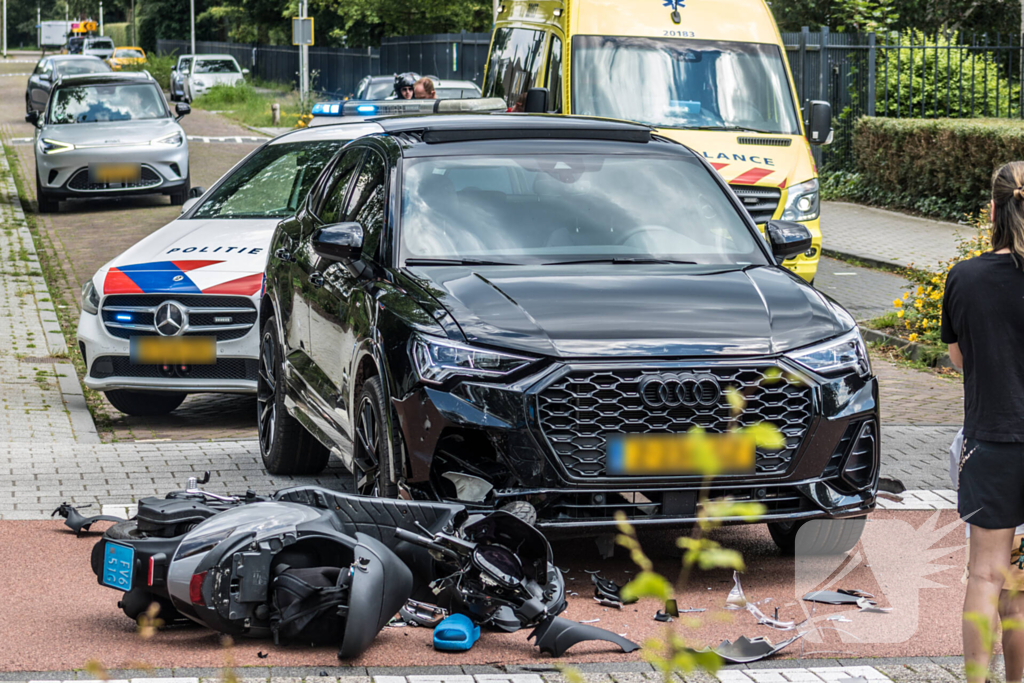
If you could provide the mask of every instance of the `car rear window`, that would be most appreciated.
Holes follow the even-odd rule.
[[[131,84],[75,86],[61,87],[51,99],[49,124],[63,124],[156,119],[169,116],[163,96],[159,89],[152,83]]]
[[[145,56],[142,50],[131,48],[120,48],[115,51],[114,58],[144,58]]]
[[[112,49],[114,46],[112,40],[108,39],[98,39],[98,40],[87,41],[87,47],[94,49]]]
[[[81,60],[72,60],[56,63],[56,70],[62,76],[66,76],[96,73],[105,73],[111,71],[110,67],[104,62],[97,59],[85,59]]]
[[[196,61],[196,73],[238,73],[240,70],[237,64],[234,60],[226,59],[204,59]]]

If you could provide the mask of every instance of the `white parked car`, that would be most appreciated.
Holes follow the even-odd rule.
[[[208,54],[204,55],[181,55],[171,74],[170,83],[170,96],[172,101],[184,101],[189,102],[205,93],[215,85],[234,85],[242,83],[249,70],[240,68],[233,56],[226,54]]]
[[[323,168],[348,140],[381,130],[379,125],[354,118],[336,125],[295,131],[276,137],[247,156],[205,193],[187,201],[180,216],[101,267],[83,287],[77,338],[86,364],[85,386],[104,392],[114,408],[131,415],[156,415],[174,410],[190,392],[256,393],[259,351],[259,307],[264,288],[263,276],[273,231],[278,222],[295,214]]]
[[[83,44],[82,54],[97,57],[104,60],[108,59],[113,55],[115,48],[114,42],[110,37],[92,37],[86,38]]]

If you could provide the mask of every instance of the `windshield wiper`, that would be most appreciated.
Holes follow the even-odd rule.
[[[716,126],[701,126],[696,129],[699,130],[730,130],[760,133],[768,135],[780,135],[784,134],[777,131],[770,131],[747,126],[743,126],[727,124],[726,125]]]
[[[446,265],[492,265],[497,266],[520,265],[514,263],[476,259],[442,259],[420,258],[405,259],[404,265],[409,266]]]
[[[652,257],[612,257],[608,258],[600,258],[562,261],[545,263],[542,265],[560,265],[583,264],[608,263],[617,264],[674,264],[697,265],[695,261],[656,258]]]

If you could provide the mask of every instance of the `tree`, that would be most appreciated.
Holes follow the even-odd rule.
[[[330,31],[332,38],[339,40],[344,37],[348,46],[355,47],[377,45],[384,36],[428,34],[465,31],[488,31],[492,23],[490,0],[312,0],[311,7],[319,27],[321,16],[327,15],[335,22]]]

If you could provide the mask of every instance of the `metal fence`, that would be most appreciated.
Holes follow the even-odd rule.
[[[818,153],[819,162],[831,167],[849,167],[853,165],[852,142],[853,122],[861,115],[874,116],[937,118],[1005,117],[1024,118],[1024,50],[1019,36],[985,36],[954,34],[923,35],[920,31],[886,34],[833,33],[826,28],[813,32],[805,28],[802,32],[784,33],[783,39],[801,103],[811,100],[828,100],[837,119],[834,144]]]
[[[311,84],[313,91],[334,97],[353,95],[360,79],[369,74],[383,74],[410,71],[436,76],[440,79],[471,80],[481,85],[490,41],[490,33],[457,33],[385,38],[379,48],[340,48],[314,47],[309,48]],[[242,67],[250,69],[254,78],[276,82],[298,84],[298,47],[288,46],[252,45],[210,41],[196,41],[196,51],[200,54],[224,53],[233,55]],[[157,40],[157,54],[185,54],[191,49],[188,40]]]

